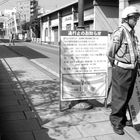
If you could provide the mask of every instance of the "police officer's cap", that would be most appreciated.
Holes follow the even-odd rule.
[[[129,16],[133,16],[134,15],[138,17],[140,16],[140,12],[136,7],[132,6],[129,6],[125,8],[122,12],[122,19],[125,19],[129,17]]]

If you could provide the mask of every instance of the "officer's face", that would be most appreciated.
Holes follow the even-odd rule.
[[[132,15],[134,16],[130,16],[128,19],[128,22],[131,27],[134,28],[137,23],[137,22],[139,18],[139,16]]]

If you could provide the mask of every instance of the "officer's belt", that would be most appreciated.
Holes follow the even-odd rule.
[[[136,66],[137,62],[136,62],[133,64],[129,64],[125,63],[115,60],[114,63],[115,65],[125,69],[134,69]]]

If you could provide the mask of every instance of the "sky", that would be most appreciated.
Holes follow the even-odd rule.
[[[62,6],[63,5],[69,4],[70,3],[76,0],[38,0],[39,3],[42,8],[43,6],[43,8],[48,10],[58,8]]]
[[[52,10],[60,7],[67,4],[72,2],[76,0],[38,0],[39,4],[39,6],[40,6],[45,9],[48,10]],[[21,0],[0,0],[0,11],[2,11],[6,9],[14,9],[12,8],[17,6],[16,5],[17,1],[23,1]]]

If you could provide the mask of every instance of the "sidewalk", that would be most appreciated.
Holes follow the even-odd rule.
[[[0,60],[0,140],[51,140],[48,136],[45,130],[42,129],[38,119],[33,110],[33,108],[29,101],[28,101],[27,97],[24,92],[20,85],[20,83],[16,80],[8,67],[4,62],[3,60]],[[16,55],[9,51],[5,48],[2,46],[0,46],[0,54],[7,55],[8,58],[16,57]]]
[[[0,127],[0,132],[1,140],[114,140],[120,140],[118,139],[126,140],[139,140],[140,136],[136,130],[131,127],[125,127],[125,135],[121,136],[114,133],[110,124],[109,119],[110,110],[105,108],[99,104],[99,107],[94,101],[94,108],[90,110],[85,111],[75,110],[73,109],[62,112],[60,112],[59,107],[59,82],[56,78],[52,78],[39,68],[33,63],[24,57],[20,57],[14,53],[6,47],[1,45],[0,48],[0,57],[5,58],[6,62],[1,58],[0,65]]]

